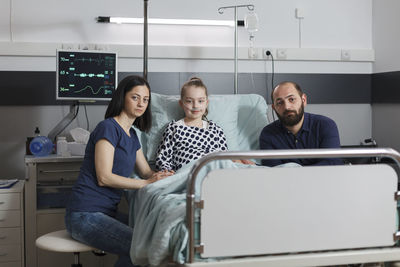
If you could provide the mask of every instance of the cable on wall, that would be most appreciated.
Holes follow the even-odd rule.
[[[88,106],[84,105],[85,115],[86,119],[87,131],[89,131],[90,126],[87,112],[87,107]]]
[[[272,94],[272,90],[274,89],[274,58],[272,54],[273,53],[270,53],[271,59],[271,92]]]
[[[13,38],[12,25],[12,0],[8,1],[10,2],[9,17],[9,30],[10,38],[10,42],[13,42]]]
[[[268,101],[268,97],[269,99],[271,95],[274,88],[274,73],[275,75],[274,66],[274,58],[272,54],[268,49],[266,52],[265,50],[265,54],[267,57],[271,57],[271,85],[270,83],[271,90],[269,90],[269,88],[268,83],[269,85],[268,79],[268,75],[266,75],[266,93],[267,103]],[[275,118],[273,110],[272,113],[272,121],[268,116],[268,119],[270,122],[275,121]]]
[[[303,47],[302,46],[302,23],[301,23],[304,18],[304,12],[302,8],[296,8],[295,11],[295,18],[298,19],[298,38],[299,48]]]
[[[301,21],[303,20],[299,19],[298,18],[299,24],[298,22],[299,27],[298,32],[299,32],[298,34],[299,38],[298,42],[299,44],[299,48],[303,47],[302,46],[302,36],[301,25]]]

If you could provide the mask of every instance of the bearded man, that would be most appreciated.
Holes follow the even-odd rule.
[[[259,138],[260,149],[305,149],[328,148],[340,148],[340,140],[337,125],[332,119],[324,116],[304,112],[304,108],[307,104],[307,97],[303,92],[299,85],[293,82],[283,82],[274,88],[271,94],[272,103],[272,107],[279,119],[266,126],[262,131]],[[310,165],[336,165],[343,164],[342,160],[326,158],[324,159],[300,159],[262,160],[262,164],[266,166],[274,166],[285,163],[294,162],[303,166]]]

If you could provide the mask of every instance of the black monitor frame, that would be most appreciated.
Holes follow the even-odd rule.
[[[118,80],[117,62],[118,60],[117,53],[108,51],[86,50],[57,50],[56,63],[57,61],[56,80],[56,100],[62,100],[86,102],[103,101],[107,101],[111,100],[112,94],[116,89]]]

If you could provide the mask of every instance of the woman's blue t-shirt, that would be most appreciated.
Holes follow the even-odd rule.
[[[105,139],[111,143],[115,149],[113,162],[112,173],[122,176],[127,177],[132,174],[135,165],[136,157],[136,153],[140,148],[140,143],[136,134],[133,128],[130,129],[130,136],[128,136],[118,123],[112,118],[108,118],[98,124],[90,136],[85,152],[84,160],[79,173],[78,179],[73,188],[67,208],[70,211],[102,212],[113,217],[117,211],[117,206],[120,201],[123,190],[109,187],[101,187],[98,184],[95,168],[95,145],[100,139]]]

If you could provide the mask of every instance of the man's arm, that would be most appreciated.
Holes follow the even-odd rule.
[[[329,119],[320,124],[321,125],[319,131],[320,131],[319,136],[319,148],[340,148],[340,139],[338,129],[336,124],[333,120]],[[342,159],[336,158],[328,158],[324,159],[320,159],[314,164],[312,165],[342,165],[343,163]]]
[[[274,150],[276,149],[273,145],[271,134],[264,128],[260,135],[259,140],[259,145],[261,150]],[[262,165],[271,167],[279,165],[284,163],[282,161],[277,159],[269,160],[264,159],[260,162],[262,162]]]

